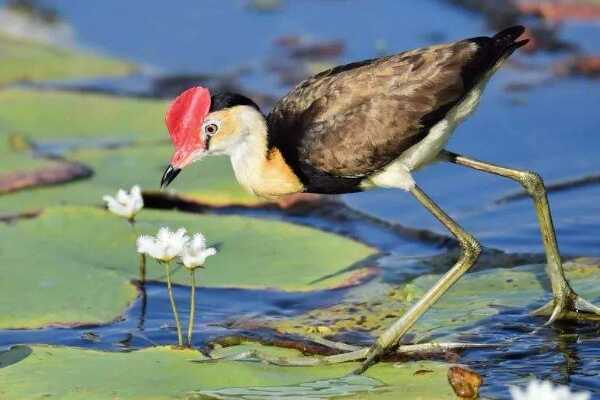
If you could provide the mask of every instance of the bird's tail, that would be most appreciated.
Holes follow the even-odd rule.
[[[465,84],[467,88],[471,88],[483,80],[487,80],[504,62],[514,51],[528,42],[528,39],[521,40],[517,40],[525,31],[524,26],[513,26],[503,30],[492,37],[485,36],[472,38],[466,40],[477,45],[477,52],[472,58],[470,62],[463,67],[463,75],[465,78]]]

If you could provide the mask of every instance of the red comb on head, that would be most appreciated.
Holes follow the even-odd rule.
[[[208,89],[201,87],[193,87],[185,91],[174,100],[167,111],[165,118],[166,125],[176,150],[197,148],[201,143],[200,129],[204,120],[210,109],[211,101],[210,93]]]

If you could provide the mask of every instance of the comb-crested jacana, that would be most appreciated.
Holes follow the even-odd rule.
[[[365,357],[361,371],[398,343],[411,327],[476,261],[480,253],[479,242],[464,230],[415,184],[411,172],[435,161],[445,161],[515,180],[532,196],[547,257],[547,268],[554,299],[533,313],[550,316],[548,323],[567,317],[600,315],[600,309],[576,294],[565,278],[543,181],[537,173],[504,167],[476,160],[444,150],[446,143],[457,125],[472,113],[488,80],[515,50],[526,44],[528,40],[517,40],[525,30],[517,25],[490,37],[478,37],[447,44],[418,49],[386,57],[357,62],[332,68],[300,83],[275,105],[266,117],[252,100],[239,94],[210,94],[206,88],[190,88],[174,100],[167,113],[166,122],[176,150],[160,185],[167,186],[184,167],[209,155],[224,154],[229,156],[237,179],[248,191],[270,199],[299,192],[334,194],[362,191],[371,187],[398,188],[409,192],[453,234],[461,245],[462,253],[455,265],[415,304],[378,338]]]

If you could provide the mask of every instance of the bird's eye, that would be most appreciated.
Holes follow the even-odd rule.
[[[208,135],[212,135],[216,134],[219,128],[217,124],[214,123],[210,123],[205,126],[205,131]]]

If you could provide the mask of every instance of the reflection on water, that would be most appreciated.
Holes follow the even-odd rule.
[[[600,363],[600,351],[599,342],[600,328],[597,324],[559,323],[552,327],[540,327],[544,320],[529,317],[524,310],[508,310],[488,319],[460,339],[488,343],[497,343],[510,338],[510,345],[497,349],[485,349],[470,351],[464,354],[461,360],[483,374],[486,383],[483,388],[485,393],[508,396],[506,384],[524,384],[533,376],[542,379],[547,379],[582,390],[590,391],[600,395],[600,382],[598,378]]]
[[[106,350],[128,350],[155,345],[173,344],[176,340],[173,317],[165,286],[159,283],[148,283],[143,291],[122,320],[109,325],[72,328],[53,328],[37,330],[18,330],[0,331],[0,348],[7,347],[13,344],[29,344],[42,343],[96,348]],[[259,290],[197,288],[196,324],[197,328],[194,338],[194,346],[203,347],[210,339],[223,334],[236,334],[244,331],[225,328],[231,323],[245,320],[250,321],[256,318],[275,318],[296,315],[320,307],[327,307],[339,302],[345,290],[333,290],[303,293],[294,293]],[[187,316],[189,312],[189,288],[181,286],[174,286],[177,307],[183,323],[187,328]]]

